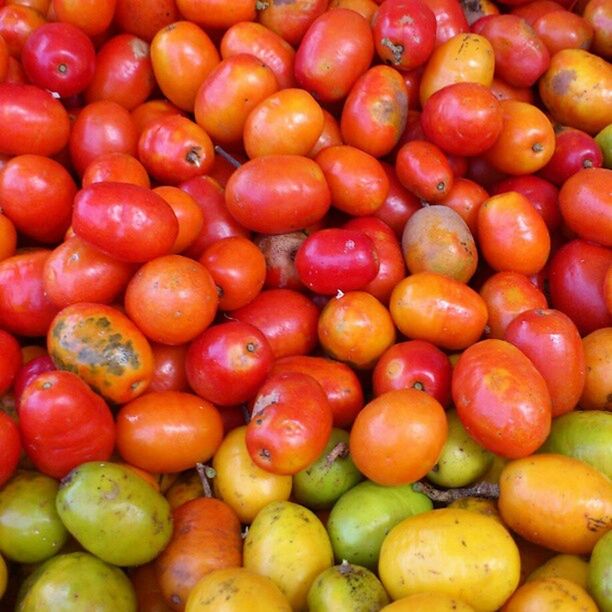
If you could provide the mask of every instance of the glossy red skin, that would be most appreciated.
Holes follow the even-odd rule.
[[[73,229],[76,235],[112,257],[126,262],[139,263],[170,253],[178,232],[178,222],[170,206],[158,195],[149,189],[125,183],[103,182],[92,184],[78,192],[74,202]]]
[[[229,318],[235,319],[255,325],[266,337],[270,344],[275,357],[279,358],[291,355],[305,355],[311,353],[318,341],[317,329],[319,314],[319,310],[309,298],[299,292],[288,289],[272,289],[263,291],[246,306],[228,313]]]
[[[8,50],[13,58],[19,58],[22,48],[30,34],[37,28],[43,25],[46,21],[45,17],[37,10],[27,5],[27,3],[21,4],[13,3],[5,6],[5,1],[0,8],[0,34],[7,44]]]
[[[612,247],[612,199],[610,195],[612,191],[612,169],[598,168],[580,170],[565,181],[559,192],[559,202],[560,210],[566,225],[582,239],[594,241],[603,246]]]
[[[235,236],[250,237],[250,232],[237,221],[229,212],[226,206],[224,192],[217,181],[207,176],[198,176],[180,184],[179,188],[192,196],[204,214],[204,224],[198,236],[186,250],[183,254],[198,260],[206,248],[218,240],[226,237]]]
[[[552,183],[536,175],[523,175],[525,176],[512,177],[505,179],[494,184],[491,189],[491,195],[512,191],[518,192],[526,197],[542,217],[551,233],[555,231],[559,226],[561,222],[561,216],[558,199],[559,191]]]
[[[550,12],[563,10],[563,6],[560,4],[551,0],[533,0],[515,7],[509,12],[524,19],[532,27],[537,20],[544,15]]]
[[[402,146],[397,154],[395,168],[398,177],[401,183],[416,196],[428,202],[438,202],[447,196],[453,184],[454,176],[449,163],[444,154],[436,145],[424,140],[411,140]]]
[[[135,265],[117,260],[103,253],[77,236],[73,236],[66,240],[53,250],[45,263],[43,274],[45,290],[52,302],[61,308],[79,302],[91,302],[111,304],[126,287],[136,269]]]
[[[248,161],[235,171],[227,182],[225,193],[225,202],[228,211],[240,225],[252,231],[274,234],[300,230],[321,220],[329,209],[331,202],[331,195],[322,170],[314,161],[306,157],[295,155],[266,155]]]
[[[424,64],[432,53],[436,40],[436,19],[431,8],[423,0],[385,0],[380,6],[372,21],[372,28],[375,47],[379,57],[386,63],[403,70],[411,70]]]
[[[333,427],[349,428],[358,413],[364,405],[364,395],[362,386],[356,374],[348,365],[329,358],[307,355],[283,357],[275,361],[270,372],[270,376],[283,372],[298,372],[309,375],[319,383],[326,395],[333,414]]]
[[[93,392],[76,374],[59,370],[41,374],[27,387],[21,397],[19,416],[24,449],[38,470],[54,478],[62,478],[73,468],[87,461],[107,461],[113,451],[115,440],[115,429],[113,417],[109,407],[101,397]]]
[[[387,163],[383,162],[382,165],[386,173],[389,180],[389,192],[382,206],[374,212],[373,216],[382,220],[392,229],[397,237],[401,237],[406,222],[415,211],[421,208],[421,204],[417,197],[406,189],[401,183],[397,176],[394,167]]]
[[[28,153],[49,156],[59,153],[67,144],[70,132],[70,123],[68,114],[62,104],[47,92],[33,85],[27,84],[5,82],[0,85],[0,154],[17,155]]]
[[[57,369],[49,355],[42,355],[33,359],[20,367],[14,379],[13,392],[15,398],[17,409],[19,409],[22,394],[28,385],[40,374],[52,371]]]
[[[190,343],[185,360],[185,365],[188,383],[197,394],[212,403],[224,406],[234,406],[251,400],[266,378],[273,361],[273,355],[271,347],[263,333],[253,325],[239,321],[231,321],[211,326]]]
[[[82,175],[89,164],[102,153],[117,152],[127,153],[136,157],[137,153],[138,132],[135,123],[128,110],[115,102],[108,100],[100,100],[86,105],[78,114],[72,126],[69,141],[69,149],[71,161],[78,174]]]
[[[449,154],[464,156],[473,156],[481,154],[493,145],[502,130],[503,122],[502,108],[490,89],[478,83],[455,83],[442,88],[429,97],[424,106],[421,115],[421,122],[424,133],[428,139]]]
[[[92,41],[81,29],[69,23],[53,22],[45,24],[38,28],[27,38],[21,53],[21,62],[28,78],[33,84],[58,94],[61,98],[73,96],[83,91],[91,81],[94,74],[96,59],[95,49]]]
[[[346,97],[357,78],[367,70],[373,58],[374,46],[370,25],[364,17],[354,11],[342,8],[331,8],[321,15],[310,25],[297,50],[295,58],[294,71],[297,84],[309,92],[320,102],[333,102],[341,100]]]
[[[575,239],[562,246],[551,258],[548,273],[549,284],[552,306],[569,316],[583,336],[603,327],[612,326],[612,314],[607,310],[603,286],[608,267],[612,264],[612,249],[579,239]]]
[[[21,455],[22,447],[18,427],[8,414],[0,411],[0,487],[4,485],[12,476],[15,472]]]
[[[560,50],[572,48],[589,49],[595,53],[591,46],[593,41],[595,31],[592,24],[584,17],[568,10],[562,11],[552,11],[542,16],[533,24],[533,28],[549,50],[551,56]],[[597,55],[605,56],[605,52]]]
[[[128,110],[132,110],[147,100],[154,89],[155,82],[148,43],[132,34],[122,33],[108,39],[100,48],[95,59],[95,71],[89,85],[84,92],[85,98],[88,103],[104,99],[114,101]]]
[[[551,396],[553,418],[570,411],[575,408],[581,396],[586,376],[586,368],[584,350],[579,332],[569,317],[560,311],[552,309],[535,309],[521,313],[507,327],[504,339],[518,347],[532,362],[545,379]]]
[[[270,377],[259,390],[253,406],[252,415],[246,430],[246,446],[253,461],[261,468],[277,474],[294,474],[307,467],[321,455],[329,439],[333,422],[332,411],[324,391],[319,383],[310,376],[297,372],[284,372]]]
[[[388,304],[391,293],[395,285],[404,277],[406,272],[404,259],[398,238],[391,227],[379,218],[371,216],[350,219],[343,227],[349,229],[361,231],[373,240],[378,260],[378,271],[374,279],[367,284],[364,289],[384,304]]]
[[[487,449],[506,458],[514,459],[530,455],[542,445],[550,432],[551,420],[551,399],[545,380],[528,358],[518,349],[508,342],[494,338],[475,343],[463,352],[453,370],[452,383],[452,396],[459,417],[469,434],[479,443]]]
[[[585,132],[574,128],[564,128],[556,132],[556,141],[554,153],[548,164],[541,169],[539,173],[543,178],[559,186],[563,184],[568,178],[580,170],[601,167],[603,162],[603,153],[594,138]]]
[[[313,292],[325,295],[334,295],[339,291],[348,291],[362,289],[375,278],[379,268],[379,263],[373,240],[361,231],[342,228],[328,228],[317,231],[309,236],[298,249],[295,260],[296,269],[303,284]]]
[[[304,288],[295,266],[295,256],[300,246],[306,239],[308,235],[305,231],[297,231],[284,234],[269,235],[265,234],[259,235],[254,238],[254,242],[264,255],[266,262],[266,277],[263,287],[270,288],[282,288],[300,290]]]
[[[316,18],[326,11],[328,4],[328,0],[296,0],[290,3],[276,2],[269,3],[267,8],[260,11],[258,16],[260,23],[279,35],[290,44],[297,48],[306,31]]]
[[[515,14],[492,15],[472,26],[472,31],[487,38],[493,47],[495,54],[495,74],[514,87],[531,87],[548,68],[550,61],[550,55],[548,50],[531,26]]]
[[[174,185],[188,180],[196,176],[204,175],[212,166],[214,159],[214,151],[212,141],[206,132],[196,123],[187,118],[180,115],[172,115],[163,118],[145,128],[140,136],[138,144],[138,157],[152,177],[162,184]]]
[[[421,390],[431,395],[445,407],[450,403],[451,395],[451,387],[452,367],[447,355],[430,342],[419,340],[410,340],[393,345],[383,353],[377,362],[372,374],[373,391],[376,397],[387,391],[410,388]]]
[[[433,13],[436,20],[436,30],[435,47],[439,46],[457,34],[469,31],[469,26],[466,18],[460,3],[450,0],[425,0],[425,4],[430,8]]]
[[[11,387],[22,364],[22,358],[20,346],[16,338],[12,335],[4,330],[0,329],[0,396],[4,395]]]
[[[161,392],[162,391],[188,391],[188,385],[185,365],[186,355],[188,348],[187,344],[175,346],[151,343],[154,360],[154,369],[152,378],[147,391]]]
[[[59,309],[50,301],[44,289],[43,276],[44,263],[50,254],[50,250],[35,250],[12,256],[0,262],[0,326],[13,334],[32,337],[45,335],[49,326]]]

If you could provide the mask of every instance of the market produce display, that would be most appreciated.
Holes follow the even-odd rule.
[[[0,0],[0,611],[43,612],[291,612],[612,612],[612,4],[607,0]]]

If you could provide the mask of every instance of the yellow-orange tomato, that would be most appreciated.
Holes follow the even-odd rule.
[[[9,257],[15,254],[17,242],[17,234],[16,229],[12,221],[4,215],[0,213],[0,261]]]
[[[577,555],[563,554],[559,554],[552,557],[529,574],[527,581],[537,580],[547,578],[563,578],[571,581],[583,588],[587,589],[587,578],[589,571],[589,563],[582,557]]]
[[[498,504],[502,519],[511,529],[531,541],[556,551],[573,554],[589,554],[599,538],[612,528],[612,482],[600,472],[585,462],[563,455],[543,453],[512,461],[505,466],[500,479],[500,494]]]
[[[384,351],[394,343],[396,335],[395,328],[390,313],[380,301],[368,293],[360,291],[352,291],[331,299],[326,305],[319,318],[318,333],[321,345],[326,352],[336,359],[358,368],[370,368]]]
[[[582,49],[565,49],[553,55],[549,68],[539,81],[539,90],[542,100],[552,116],[559,123],[579,129],[595,135],[610,122],[612,103],[612,66],[605,59]]]
[[[407,596],[397,600],[382,608],[380,612],[473,612],[474,608],[468,604],[454,597],[438,592],[422,592]]]
[[[509,175],[522,175],[535,173],[546,165],[553,155],[556,141],[554,131],[551,123],[547,116],[535,105],[515,100],[501,100],[503,115],[502,130],[496,142],[484,154],[485,159],[496,169]]]
[[[181,109],[187,111],[193,111],[196,94],[202,82],[220,61],[220,56],[214,44],[206,32],[194,23],[187,21],[178,21],[159,30],[152,40],[150,50],[153,69],[157,82],[164,95],[174,104]]]
[[[225,0],[176,0],[177,7],[182,15],[188,20],[196,23],[204,28],[221,29],[226,29],[235,24],[241,22],[254,21],[256,16],[256,2],[253,0],[233,0],[230,3]]]
[[[173,483],[169,487],[165,494],[165,496],[172,510],[177,508],[184,503],[191,500],[205,495],[201,478],[195,469],[182,472]]]
[[[454,350],[463,349],[477,341],[484,331],[488,315],[486,306],[479,294],[463,283],[437,273],[429,272],[419,272],[404,279],[397,284],[391,295],[389,306],[393,320],[402,333],[409,338],[427,340],[445,349]]]
[[[485,201],[479,208],[477,221],[479,245],[484,258],[491,267],[498,271],[512,271],[529,276],[540,271],[547,262],[550,251],[550,235],[543,219],[525,196],[517,192],[510,191],[493,196]]]
[[[378,396],[365,406],[358,414],[351,429],[350,438],[350,454],[357,468],[370,480],[383,485],[396,485],[412,483],[425,476],[435,464],[446,441],[448,429],[444,408],[434,397],[420,390],[410,388],[390,391]]]
[[[459,33],[435,49],[425,67],[420,86],[420,98],[422,107],[433,93],[452,83],[465,82],[476,82],[488,87],[492,84],[494,69],[494,51],[489,41],[481,35],[470,33]]]
[[[449,508],[457,508],[479,513],[497,520],[502,523],[501,518],[498,511],[496,502],[492,499],[469,496],[455,500],[448,505]]]
[[[133,322],[119,310],[108,305],[89,303],[77,303],[62,309],[50,324],[47,336],[47,348],[57,368],[74,372],[108,401],[119,404],[130,401],[143,393],[151,381],[154,365],[152,349],[146,338]]]
[[[179,472],[194,466],[198,462],[204,462],[210,459],[220,444],[223,436],[223,425],[217,409],[209,402],[193,394],[173,391],[148,393],[124,405],[117,415],[117,447],[122,457],[130,464],[152,472]]]
[[[612,410],[612,327],[606,327],[594,331],[584,337],[582,341],[585,354],[586,372],[586,378],[579,404],[581,408],[589,410]]]
[[[317,141],[324,125],[324,115],[321,107],[311,94],[301,88],[290,88],[273,93],[256,105],[246,118],[243,135],[244,147],[250,158],[274,154],[307,155]]]
[[[253,56],[242,53],[223,60],[213,70],[198,89],[194,104],[195,121],[217,142],[224,144],[240,143],[246,119],[256,105],[278,90],[278,82],[272,70],[260,60]]]
[[[594,601],[582,587],[564,578],[547,578],[527,582],[517,590],[502,608],[502,612],[598,612],[598,608]]]

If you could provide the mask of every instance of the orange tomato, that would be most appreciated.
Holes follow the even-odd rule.
[[[162,595],[161,590],[156,577],[154,564],[151,562],[135,568],[130,572],[129,577],[135,593],[138,606],[138,610],[145,612],[171,612],[172,608],[168,605]]]
[[[129,183],[148,188],[150,187],[150,180],[146,170],[142,163],[135,156],[122,152],[108,152],[100,155],[90,162],[84,170],[81,183],[83,188],[95,182],[107,181]]]
[[[159,30],[180,19],[180,15],[174,0],[116,0],[114,19],[121,30],[135,35],[150,42]],[[102,4],[99,0],[95,6]]]
[[[597,612],[598,608],[593,600],[583,588],[569,580],[562,578],[547,578],[530,581],[519,587],[502,608],[502,612],[574,612],[578,610],[582,612]]]
[[[453,350],[463,349],[477,341],[484,331],[488,315],[485,302],[475,291],[463,283],[446,276],[431,272],[419,272],[404,279],[397,284],[392,293],[389,308],[394,322],[402,333],[409,338],[426,340],[446,349]]]
[[[171,473],[185,470],[192,467],[198,462],[208,461],[216,451],[223,437],[223,424],[217,409],[209,402],[193,394],[173,391],[148,393],[122,406],[117,416],[117,447],[123,459],[132,465],[151,472]]]
[[[256,17],[256,0],[232,0],[230,3],[225,0],[176,0],[177,7],[184,18],[199,25],[204,28],[221,29],[226,29],[235,24],[241,22],[245,22],[254,21]]]
[[[612,410],[612,327],[605,327],[594,331],[584,337],[582,341],[586,360],[586,378],[583,391],[579,401],[580,408],[591,410]]]
[[[512,271],[529,276],[542,270],[548,259],[550,251],[550,236],[545,222],[526,197],[518,192],[509,191],[493,196],[487,200],[480,206],[478,214],[478,238],[481,252],[488,264],[497,271]]]
[[[12,221],[0,212],[0,261],[1,261],[15,254],[17,242],[17,234],[16,229]]]
[[[349,444],[351,457],[356,466],[367,478],[383,485],[396,485],[412,483],[420,479],[435,465],[447,437],[448,425],[443,407],[437,400],[427,393],[414,389],[401,389],[383,393],[367,404],[358,414],[351,429]]]

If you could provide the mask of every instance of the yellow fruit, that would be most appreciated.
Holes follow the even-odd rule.
[[[571,581],[586,589],[589,564],[583,558],[576,555],[566,554],[557,554],[530,574],[527,579],[529,581],[548,578],[563,578]]]
[[[380,612],[474,612],[473,607],[455,598],[445,594],[437,592],[424,592],[414,594],[396,601],[382,608]]]

